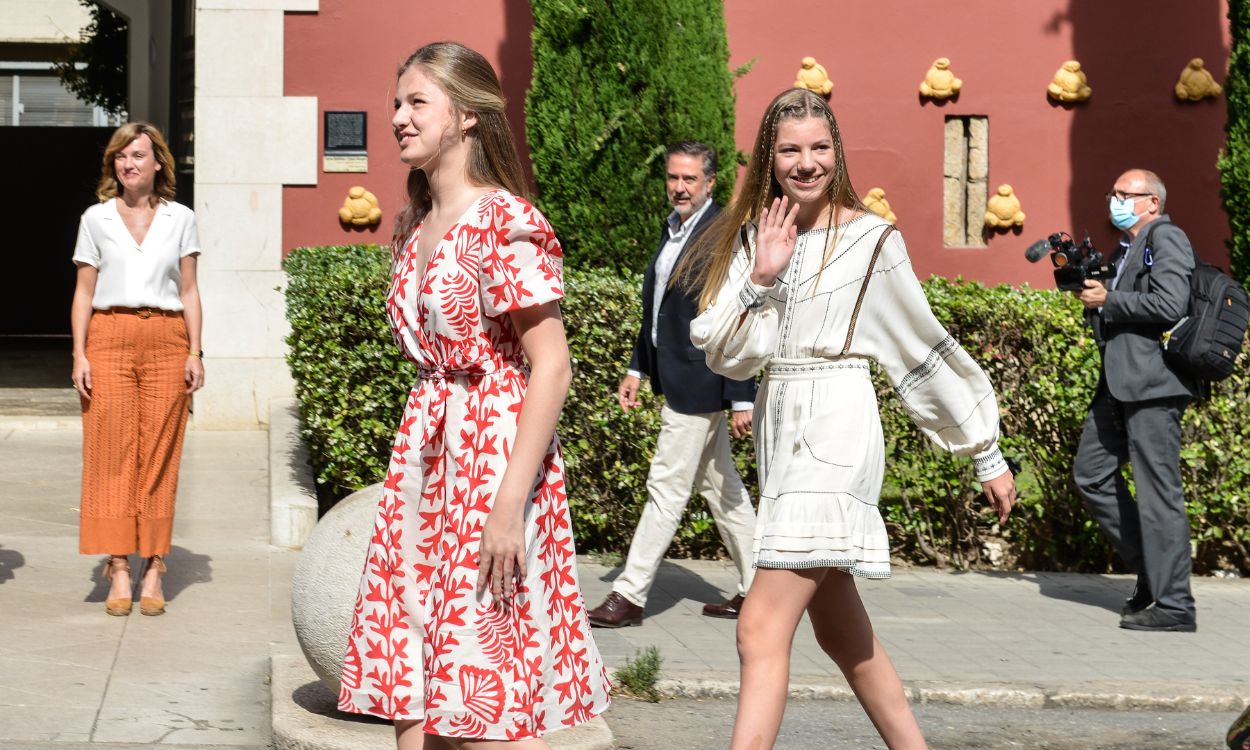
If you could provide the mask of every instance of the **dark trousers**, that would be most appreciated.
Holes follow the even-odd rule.
[[[1180,423],[1188,398],[1162,399],[1139,402],[1118,402],[1101,383],[1087,416],[1076,455],[1073,472],[1076,486],[1090,511],[1126,563],[1138,572],[1138,585],[1149,589],[1159,609],[1181,619],[1194,620],[1196,607],[1190,590],[1190,533],[1179,469]],[[1131,461],[1137,499],[1131,495],[1120,469]]]

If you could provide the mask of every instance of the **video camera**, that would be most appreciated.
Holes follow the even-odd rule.
[[[1030,262],[1037,262],[1048,250],[1054,267],[1054,276],[1058,289],[1066,291],[1078,291],[1084,288],[1084,280],[1109,280],[1115,277],[1115,263],[1107,260],[1102,253],[1095,249],[1088,235],[1079,246],[1067,232],[1057,232],[1035,243],[1026,250],[1025,257]]]

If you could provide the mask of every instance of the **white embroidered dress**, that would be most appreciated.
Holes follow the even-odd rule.
[[[972,458],[978,479],[985,481],[1008,471],[997,445],[999,415],[994,392],[986,375],[933,316],[898,232],[893,232],[885,241],[859,315],[848,354],[841,356],[852,314],[873,251],[888,223],[869,213],[833,228],[835,249],[821,269],[829,231],[822,228],[799,232],[792,260],[771,288],[760,287],[749,280],[751,266],[739,242],[729,274],[712,306],[691,323],[691,341],[705,352],[709,368],[729,378],[744,379],[766,371],[755,403],[754,428],[761,497],[753,552],[757,568],[836,567],[867,578],[889,578],[889,542],[878,504],[884,469],[884,445],[869,359],[881,365],[913,420],[925,434],[950,452]]]

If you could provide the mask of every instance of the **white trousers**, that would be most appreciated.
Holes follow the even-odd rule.
[[[747,491],[733,461],[725,412],[689,415],[676,412],[664,404],[661,413],[661,428],[647,481],[648,497],[630,546],[623,573],[614,583],[613,590],[637,606],[643,606],[660,564],[676,532],[694,485],[707,502],[721,538],[740,574],[738,593],[745,595],[753,577],[752,551],[756,517]]]

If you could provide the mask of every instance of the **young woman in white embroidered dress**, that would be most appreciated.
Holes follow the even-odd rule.
[[[405,355],[419,367],[395,441],[357,598],[343,668],[339,709],[391,719],[399,750],[484,750],[491,748],[543,750],[545,733],[583,723],[607,709],[609,684],[589,630],[578,581],[562,461],[554,431],[572,373],[558,301],[563,296],[561,247],[545,217],[524,198],[524,182],[504,114],[504,101],[495,72],[480,54],[456,43],[435,43],[419,49],[400,66],[392,124],[402,160],[410,166],[407,206],[398,219],[395,265],[386,307],[392,330]]]
[[[778,96],[766,110],[742,188],[729,209],[678,271],[683,282],[701,290],[701,315],[692,323],[691,340],[705,351],[711,369],[740,380],[764,370],[754,421],[761,496],[754,551],[758,571],[737,626],[742,685],[731,748],[756,750],[773,746],[785,708],[792,638],[805,609],[822,648],[838,665],[887,745],[894,750],[926,746],[893,665],[874,635],[852,577],[889,577],[889,543],[877,504],[882,480],[884,448],[869,360],[883,368],[918,426],[943,448],[973,458],[980,481],[1003,522],[1015,498],[1014,482],[997,447],[998,410],[988,378],[933,317],[898,233],[882,219],[865,211],[848,178],[838,126],[824,99],[808,91],[794,88]],[[881,246],[860,308],[857,302],[877,246]]]

